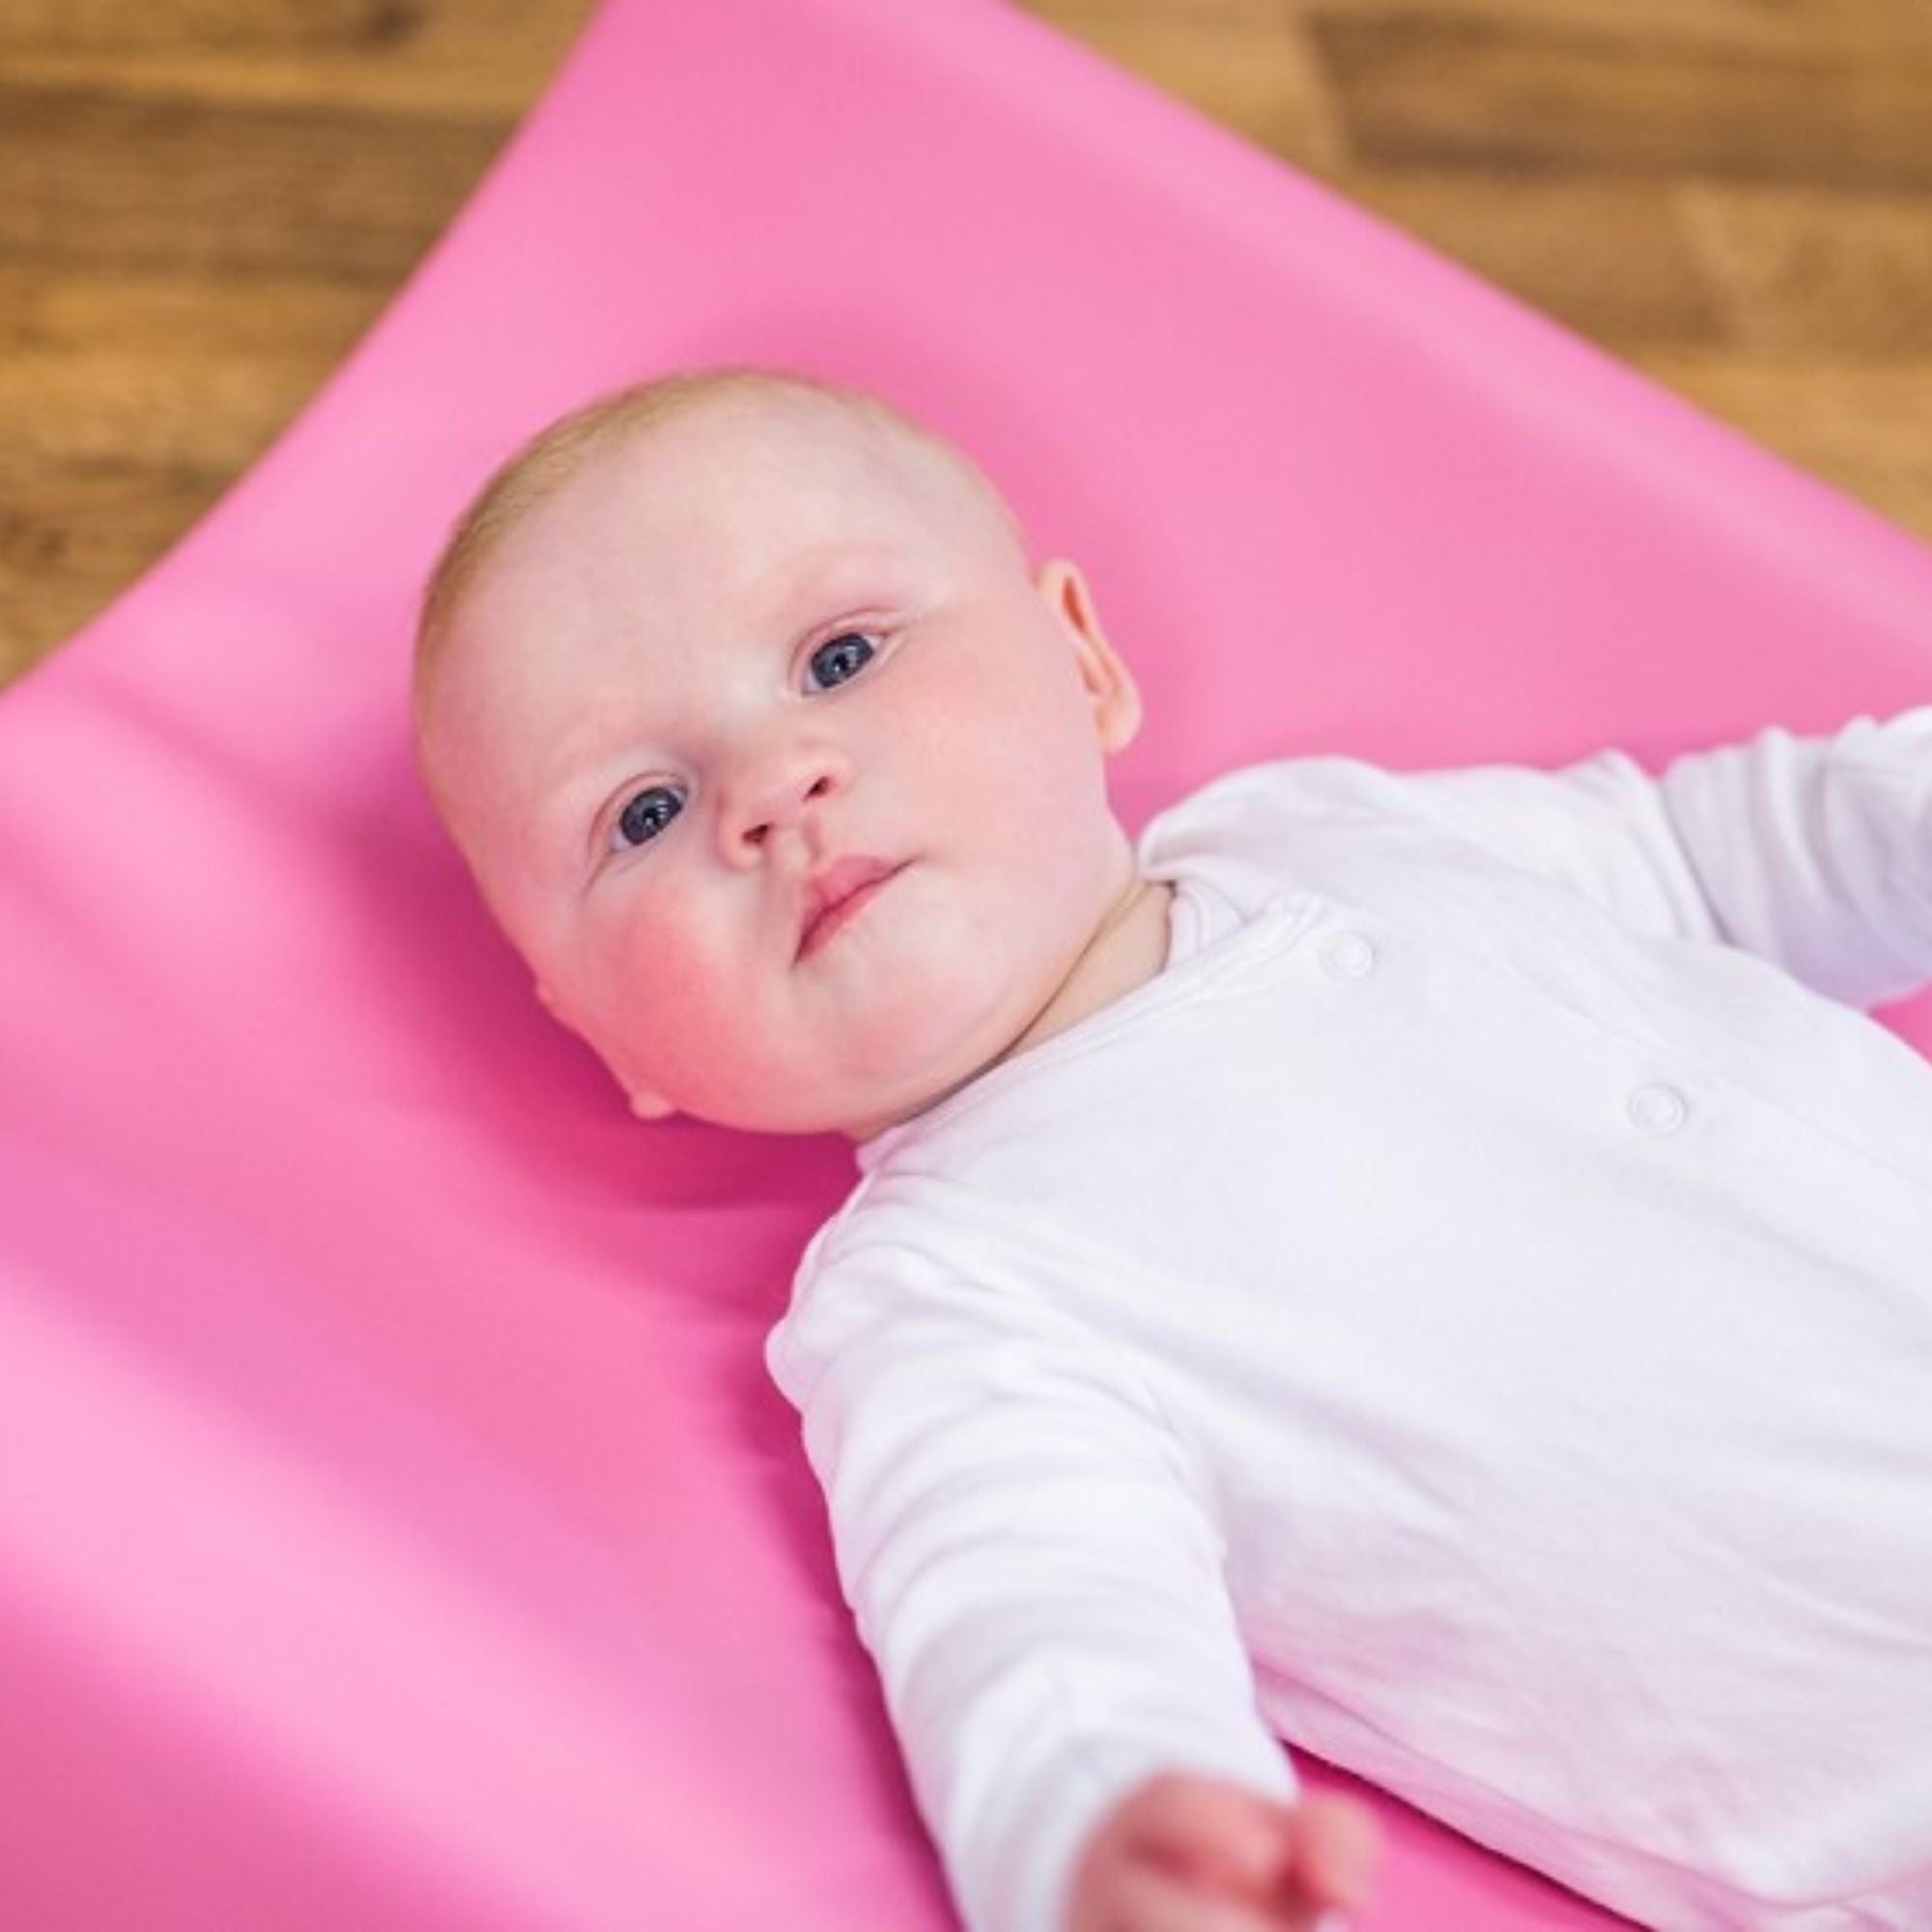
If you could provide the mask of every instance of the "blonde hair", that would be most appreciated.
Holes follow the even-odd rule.
[[[483,565],[507,535],[574,476],[592,453],[615,441],[642,435],[704,403],[732,398],[808,397],[832,402],[891,434],[907,438],[940,456],[993,508],[1024,554],[1026,537],[1012,509],[978,466],[958,448],[870,391],[793,372],[751,365],[723,365],[676,371],[600,396],[563,415],[523,444],[492,475],[457,521],[424,589],[416,629],[413,684],[417,716],[454,613]]]

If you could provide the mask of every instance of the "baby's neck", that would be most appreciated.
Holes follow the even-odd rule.
[[[1109,910],[1050,1002],[1008,1048],[971,1076],[973,1080],[1076,1024],[1158,976],[1168,962],[1172,884],[1142,879],[1136,874]],[[934,1096],[904,1114],[847,1130],[851,1138],[863,1142],[945,1099],[957,1088]]]
[[[1074,1025],[1155,978],[1165,967],[1168,956],[1172,884],[1136,877],[1097,928],[1054,997],[1000,1059],[1011,1059]]]

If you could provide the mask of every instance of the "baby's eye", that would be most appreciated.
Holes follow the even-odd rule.
[[[683,795],[677,788],[654,784],[639,792],[626,803],[612,830],[611,850],[640,847],[657,837],[683,809]]]
[[[829,639],[813,650],[808,669],[816,689],[824,689],[848,681],[875,655],[876,646],[869,635],[848,631]]]

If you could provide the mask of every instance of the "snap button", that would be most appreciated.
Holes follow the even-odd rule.
[[[1640,1130],[1659,1135],[1672,1133],[1682,1126],[1688,1117],[1688,1102],[1676,1089],[1664,1084],[1650,1084],[1634,1090],[1629,1100],[1629,1114]]]
[[[1345,931],[1330,938],[1321,949],[1321,957],[1324,969],[1336,978],[1352,979],[1364,977],[1376,968],[1377,951],[1372,941],[1360,933]]]

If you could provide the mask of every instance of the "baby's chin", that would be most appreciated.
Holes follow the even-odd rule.
[[[637,1051],[637,1042],[608,1041],[601,1055],[644,1120],[675,1115],[736,1130],[776,1135],[839,1134],[858,1143],[927,1111],[1002,1062],[1024,1033],[1039,1002],[1025,997],[1026,975],[1008,969],[999,976],[958,973],[924,978],[916,993],[907,980],[884,976],[836,1017],[822,1007],[809,1016],[810,1042],[773,1040],[733,1067],[696,1058],[684,1065]],[[837,1047],[814,1050],[835,1037]]]
[[[926,1111],[964,1081],[939,1092],[920,1094],[903,1102],[838,1103],[805,1100],[791,1107],[775,1107],[770,1104],[722,1109],[694,1117],[741,1131],[794,1137],[837,1135],[862,1145],[889,1128]]]
[[[784,1136],[838,1135],[860,1144],[924,1113],[977,1078],[989,1063],[981,1058],[963,1071],[927,1079],[901,1078],[836,1091],[823,1084],[781,1098],[769,1088],[754,1094],[694,1096],[691,1105],[669,1109],[671,1113],[740,1131]],[[661,1112],[648,1118],[668,1118]]]

